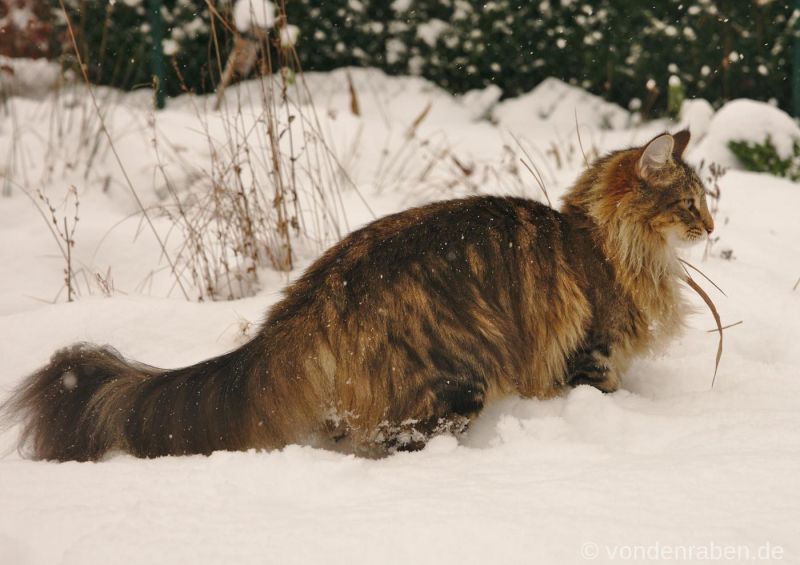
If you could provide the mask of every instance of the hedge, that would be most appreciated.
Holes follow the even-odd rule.
[[[304,70],[327,70],[347,65],[379,67],[392,74],[418,74],[456,94],[496,83],[508,97],[530,90],[546,77],[556,77],[626,106],[662,114],[667,108],[667,84],[681,82],[686,96],[707,98],[715,106],[737,96],[772,101],[789,110],[791,99],[791,55],[797,18],[789,3],[772,0],[662,0],[645,3],[638,0],[543,0],[536,2],[500,0],[285,0],[288,20],[300,30],[296,47]],[[70,17],[79,33],[81,50],[90,67],[93,81],[131,89],[151,82],[148,64],[151,42],[147,9],[149,0],[68,0]],[[165,47],[175,65],[170,66],[166,89],[173,94],[186,87],[199,92],[212,91],[219,76],[217,44],[223,61],[232,42],[229,2],[213,3],[219,17],[212,22],[206,2],[198,0],[161,0],[166,30]],[[64,28],[60,9],[55,9],[54,19]]]

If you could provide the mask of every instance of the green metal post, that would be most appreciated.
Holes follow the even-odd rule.
[[[161,13],[161,0],[149,0],[149,8],[152,44],[151,61],[151,68],[155,89],[155,101],[157,109],[163,109],[165,106],[165,98],[164,83],[165,79],[164,64],[164,57],[162,45],[164,32],[163,21]]]

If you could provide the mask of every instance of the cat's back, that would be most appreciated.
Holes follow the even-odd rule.
[[[384,268],[391,272],[403,266],[444,258],[449,261],[483,250],[482,254],[513,255],[514,250],[531,251],[531,247],[543,247],[542,252],[562,237],[566,228],[564,217],[557,211],[536,201],[518,197],[476,196],[467,198],[436,202],[383,217],[352,233],[332,248],[310,269],[309,274],[337,270],[356,275],[358,270]]]
[[[317,313],[325,311],[325,317],[363,315],[369,305],[389,302],[450,304],[456,310],[469,301],[481,300],[507,311],[514,311],[530,299],[525,293],[540,291],[552,295],[560,284],[559,279],[569,275],[567,255],[571,229],[567,220],[560,212],[533,200],[517,197],[478,196],[437,202],[383,217],[353,232],[323,254],[287,292],[286,298],[272,314],[283,319],[307,308]]]

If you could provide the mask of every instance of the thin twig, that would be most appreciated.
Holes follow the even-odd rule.
[[[537,176],[536,172],[532,169],[530,165],[522,158],[520,158],[520,161],[536,180],[543,192],[548,203],[548,205],[552,207],[552,204],[546,191],[543,187],[543,184]]]
[[[409,140],[414,137],[418,128],[428,115],[432,107],[432,102],[429,101],[422,111],[420,113],[413,121],[409,127],[406,132],[406,136]]]
[[[66,260],[67,256],[66,252],[57,233],[53,228],[50,221],[45,214],[34,197],[29,193],[27,189],[20,185],[17,185],[28,198],[32,201],[51,233],[58,246],[63,258]]]
[[[520,158],[521,161],[531,173],[539,186],[545,197],[549,206],[552,207],[552,204],[545,186],[543,177],[541,173],[530,155],[515,134],[509,131],[509,133],[523,153],[527,157],[530,162],[530,167],[524,160]]]
[[[583,146],[582,141],[580,130],[578,122],[577,112],[577,108],[575,108],[574,113],[576,132],[579,145],[584,161],[585,167],[588,168],[589,166],[588,160]]]
[[[67,289],[67,302],[73,302],[74,298],[74,294],[72,281],[73,277],[71,256],[72,241],[67,235],[66,244],[66,250],[67,252],[65,274],[65,281]],[[63,219],[64,227],[64,233],[68,235],[69,231],[68,221],[65,215]]]

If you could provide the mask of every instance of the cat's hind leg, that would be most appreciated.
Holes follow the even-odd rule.
[[[424,389],[418,392],[416,405],[409,411],[402,415],[397,413],[393,419],[381,422],[377,427],[372,437],[373,442],[380,445],[389,453],[400,451],[414,451],[422,449],[430,438],[442,434],[460,435],[466,431],[471,420],[478,416],[484,405],[486,390],[485,381],[471,376],[444,373],[438,373],[427,380]]]

